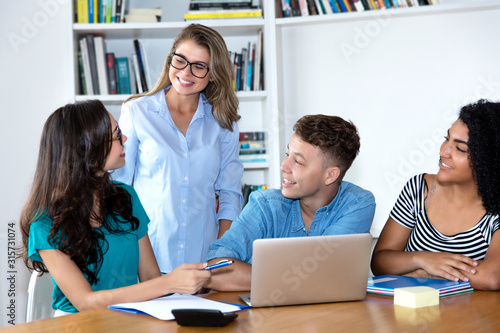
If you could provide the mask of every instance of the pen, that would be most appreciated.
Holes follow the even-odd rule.
[[[211,270],[213,269],[222,267],[230,265],[235,261],[232,260],[221,260],[215,264],[208,266],[202,269],[205,270]]]

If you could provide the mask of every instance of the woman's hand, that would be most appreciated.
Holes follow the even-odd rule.
[[[202,269],[208,265],[205,263],[198,263],[194,264],[186,263],[179,266],[169,273],[162,276],[168,284],[168,288],[171,292],[185,294],[193,294],[197,292],[206,285],[211,276],[210,270],[209,272]]]
[[[443,278],[448,280],[459,281],[469,281],[469,279],[463,272],[474,274],[476,273],[476,268],[478,262],[466,256],[458,254],[454,254],[447,252],[437,252],[419,251],[415,258],[415,262],[430,275]]]

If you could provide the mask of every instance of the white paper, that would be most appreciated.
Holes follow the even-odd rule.
[[[152,316],[162,320],[174,320],[171,310],[176,309],[206,309],[219,310],[222,312],[232,312],[242,310],[239,306],[218,302],[195,296],[186,294],[175,294],[163,297],[143,302],[123,303],[109,306],[108,308],[111,309],[125,311],[138,311]]]

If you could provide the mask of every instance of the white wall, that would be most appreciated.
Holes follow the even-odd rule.
[[[407,180],[416,173],[436,173],[439,147],[448,128],[456,118],[459,107],[470,101],[485,97],[498,101],[500,97],[500,76],[498,32],[500,28],[500,9],[492,10],[439,12],[422,11],[419,15],[392,15],[386,11],[379,17],[366,16],[355,20],[299,26],[283,26],[284,73],[283,84],[285,100],[285,131],[286,141],[291,136],[293,123],[304,114],[334,114],[353,121],[357,125],[361,139],[361,152],[345,178],[372,191],[376,197],[377,209],[371,234],[378,236],[399,193]]]
[[[1,186],[0,195],[0,319],[0,327],[9,325],[11,311],[7,309],[12,299],[15,303],[15,323],[24,322],[25,301],[28,275],[22,261],[17,261],[12,269],[8,267],[7,245],[10,240],[8,236],[8,223],[15,223],[16,245],[20,245],[20,232],[18,222],[19,213],[26,198],[35,168],[41,131],[44,123],[49,114],[58,107],[68,102],[70,94],[68,81],[69,51],[69,25],[68,8],[71,0],[25,0],[21,1],[3,1],[0,13],[0,31],[1,41],[0,62],[2,66],[0,82],[0,91],[2,106],[0,113],[0,182]],[[10,284],[7,278],[12,275],[15,277],[15,296],[9,296]]]

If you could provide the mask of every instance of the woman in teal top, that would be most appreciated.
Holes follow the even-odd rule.
[[[117,123],[100,101],[95,100],[62,106],[51,115],[44,126],[36,171],[30,195],[21,215],[21,224],[23,243],[23,258],[28,268],[51,273],[54,282],[53,309],[69,313],[105,307],[117,303],[143,301],[174,292],[183,293],[196,293],[210,277],[210,272],[201,270],[206,264],[183,264],[166,275],[161,276],[147,233],[148,218],[133,187],[110,180],[109,171],[122,167],[125,163],[123,145],[127,138],[122,135]]]

